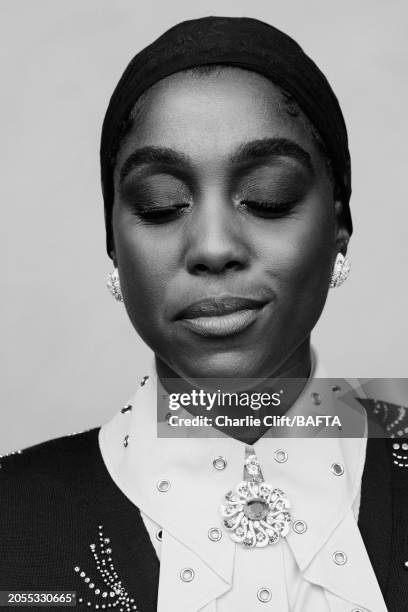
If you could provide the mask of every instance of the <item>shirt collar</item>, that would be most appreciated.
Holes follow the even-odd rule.
[[[198,567],[206,587],[197,591],[193,609],[198,609],[230,589],[233,577],[235,545],[225,533],[216,546],[208,537],[208,529],[221,526],[219,508],[226,492],[242,480],[246,444],[227,436],[200,438],[181,438],[158,437],[156,416],[157,394],[157,374],[153,361],[143,383],[128,403],[133,408],[119,413],[108,423],[101,428],[99,441],[103,459],[112,478],[126,496],[163,530],[162,563],[181,546],[187,561],[191,557],[191,566]],[[294,437],[280,438],[262,438],[252,445],[261,466],[265,481],[284,490],[291,503],[293,520],[303,520],[308,530],[300,536],[291,530],[286,540],[305,579],[322,586],[337,596],[374,611],[385,611],[382,597],[353,515],[353,504],[359,492],[365,458],[366,438],[315,437],[311,439]],[[328,380],[315,378],[323,375],[314,355],[313,373],[304,390],[290,410],[291,414],[310,414],[323,409],[325,414],[334,414],[339,400]],[[355,561],[342,568],[341,578],[332,559],[333,552],[341,548],[343,536]],[[366,568],[366,581],[354,581],[353,568],[357,561]],[[216,457],[224,457],[227,465],[223,470],[215,470],[212,463]],[[286,451],[288,459],[284,462],[276,461],[276,452],[280,450]],[[311,400],[312,393],[319,393],[321,401],[317,407]],[[163,493],[158,485],[162,481],[167,481],[170,487]],[[355,407],[361,419],[366,417],[357,401]],[[342,475],[335,474],[333,464],[341,466]],[[257,550],[247,552],[256,556]]]

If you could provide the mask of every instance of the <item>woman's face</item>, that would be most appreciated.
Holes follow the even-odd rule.
[[[117,265],[126,308],[133,326],[162,362],[176,374],[188,380],[201,377],[264,378],[275,375],[308,346],[310,332],[319,318],[326,299],[334,259],[339,248],[340,204],[334,202],[332,185],[325,162],[306,122],[288,114],[281,92],[271,82],[259,75],[239,69],[228,68],[204,75],[178,73],[163,80],[149,90],[132,129],[121,145],[115,168],[115,198],[113,212],[114,260]]]

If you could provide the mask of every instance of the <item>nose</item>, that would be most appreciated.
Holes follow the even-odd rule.
[[[185,261],[187,270],[192,274],[198,275],[222,274],[226,272],[244,270],[249,264],[249,250],[243,234],[243,229],[237,212],[234,208],[232,203],[216,194],[202,199],[195,204],[186,228],[186,243]]]

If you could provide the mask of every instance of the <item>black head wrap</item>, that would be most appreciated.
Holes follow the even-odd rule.
[[[134,105],[139,96],[155,83],[167,76],[185,69],[210,64],[222,64],[239,67],[259,73],[268,78],[291,94],[314,126],[323,140],[332,165],[336,183],[344,208],[344,219],[351,234],[352,224],[349,203],[351,192],[351,173],[346,126],[338,101],[325,76],[294,40],[276,28],[256,19],[233,17],[206,17],[180,23],[168,30],[155,41],[136,55],[130,62],[113,92],[103,123],[100,154],[102,186],[104,199],[107,240],[107,249],[109,256],[112,246],[112,234],[111,219],[114,195],[113,178],[114,158],[119,137]]]

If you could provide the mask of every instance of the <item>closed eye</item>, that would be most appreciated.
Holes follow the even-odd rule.
[[[162,207],[151,207],[139,208],[138,206],[134,213],[139,217],[147,221],[150,221],[157,224],[170,222],[178,218],[182,214],[184,209],[188,208],[191,204],[185,203],[182,204]]]
[[[274,218],[281,217],[288,213],[293,209],[297,202],[297,201],[284,202],[264,201],[247,200],[243,200],[239,203],[243,206],[259,216]]]

